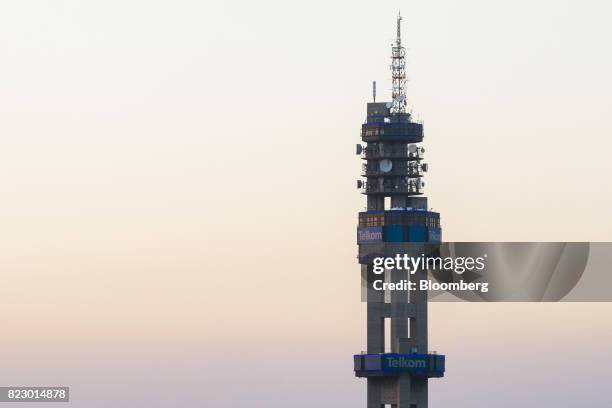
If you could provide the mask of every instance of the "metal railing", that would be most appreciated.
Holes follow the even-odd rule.
[[[365,182],[363,183],[362,192],[367,194],[368,193],[387,193],[391,194],[396,193],[400,194],[417,195],[423,194],[424,183],[420,182],[420,178],[416,178],[394,185],[381,185],[377,183],[371,183]]]
[[[411,177],[422,177],[424,174],[423,168],[420,162],[405,162],[395,163],[389,171],[383,171],[380,167],[379,162],[371,162],[362,164],[362,171],[363,175],[372,176],[388,176],[401,175]]]
[[[367,351],[363,350],[360,351],[361,356],[362,355],[373,354],[379,354],[379,355],[392,353],[392,351],[387,349],[385,349],[385,352],[381,353],[368,353]],[[437,351],[433,350],[431,350],[427,352],[427,354],[432,355],[436,355],[438,354]]]
[[[424,157],[424,153],[422,148],[419,148],[415,153],[409,152],[407,147],[396,148],[373,146],[369,146],[362,150],[361,155],[362,159],[370,159],[397,158],[406,159],[412,161],[422,160]]]

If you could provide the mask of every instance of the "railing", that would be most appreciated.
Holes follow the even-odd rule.
[[[361,155],[363,159],[370,159],[397,158],[406,159],[410,161],[422,160],[424,157],[424,149],[419,147],[416,152],[409,152],[407,146],[403,147],[396,147],[392,148],[388,146],[368,146],[363,150]]]
[[[368,353],[367,351],[363,350],[360,351],[361,356],[362,355],[373,354],[388,354],[393,352],[391,351],[387,351],[387,348],[386,351],[383,353]],[[427,352],[427,354],[432,355],[436,355],[438,354],[437,351],[433,350],[432,352],[431,350]]]
[[[385,172],[381,170],[378,162],[371,163],[364,163],[362,166],[362,175],[367,176],[406,176],[412,178],[421,177],[425,174],[419,162],[411,162],[407,164],[405,163],[399,164],[395,164],[390,171]]]
[[[397,194],[418,195],[423,194],[423,190],[424,184],[419,177],[414,179],[409,179],[398,184],[390,185],[381,185],[377,183],[371,183],[365,182],[362,188],[362,192],[366,194],[384,193],[387,194]]]

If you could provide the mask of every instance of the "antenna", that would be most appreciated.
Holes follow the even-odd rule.
[[[397,23],[397,27],[396,44],[399,48],[401,45],[401,18],[402,20],[401,14],[402,13],[398,12]]]
[[[373,101],[375,104],[376,100],[376,81],[373,81]]]
[[[392,47],[392,62],[391,66],[392,74],[392,105],[391,112],[396,114],[405,113],[406,111],[406,105],[405,84],[406,80],[405,67],[405,50],[401,43],[401,14],[398,13],[397,22],[397,35],[395,43]]]

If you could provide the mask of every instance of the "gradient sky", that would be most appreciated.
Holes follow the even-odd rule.
[[[354,187],[361,163],[353,153],[374,79],[379,83],[379,101],[390,95],[389,53],[397,10],[402,9],[407,50],[408,100],[415,116],[425,122],[427,158],[431,169],[426,181],[430,205],[441,214],[446,241],[610,241],[612,228],[611,152],[612,52],[609,2],[586,0],[324,2],[236,1],[22,1],[0,2],[0,246],[0,317],[2,332],[0,385],[68,385],[74,407],[261,407],[364,406],[365,382],[352,377],[352,354],[365,346],[365,307],[361,304],[355,238],[356,214],[366,202]],[[448,355],[447,378],[430,382],[431,406],[512,407],[609,407],[612,400],[607,390],[612,369],[612,307],[607,304],[431,304],[430,347]]]

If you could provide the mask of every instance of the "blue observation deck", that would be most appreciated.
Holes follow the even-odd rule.
[[[357,244],[367,244],[387,242],[436,243],[440,243],[442,231],[440,224],[440,214],[437,212],[417,209],[405,210],[372,210],[359,213],[359,223],[357,229]]]
[[[354,355],[354,369],[356,377],[373,377],[398,376],[406,373],[414,377],[430,378],[443,377],[445,370],[445,356],[436,354],[407,354],[385,353],[383,354],[360,354]]]

